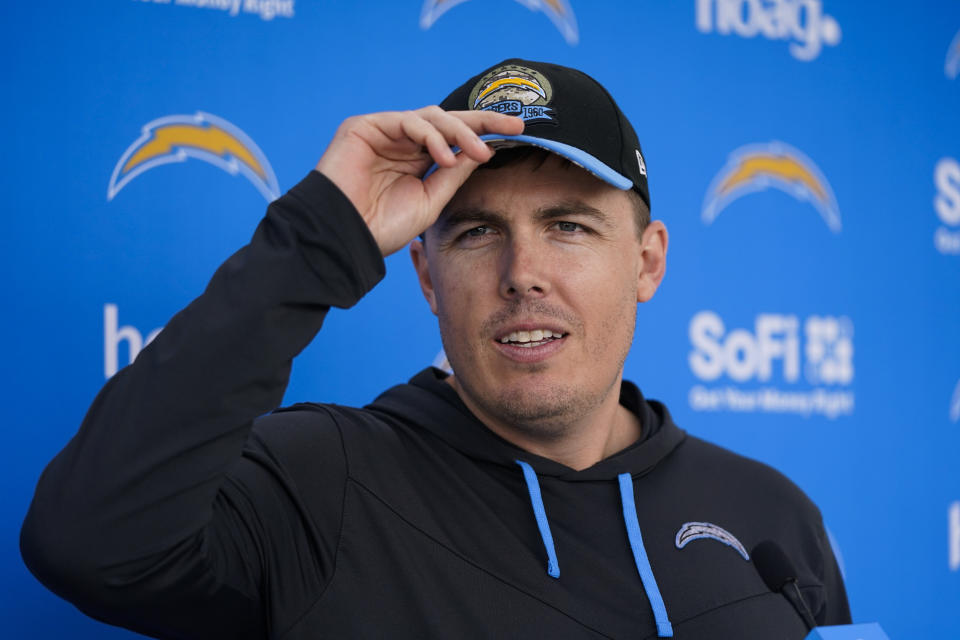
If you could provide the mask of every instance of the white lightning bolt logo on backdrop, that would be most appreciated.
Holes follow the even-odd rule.
[[[960,32],[959,30],[952,40],[948,48],[945,62],[944,71],[946,76],[951,79],[956,79],[960,72]]]
[[[255,186],[268,202],[278,198],[280,194],[277,179],[265,155],[249,136],[230,122],[208,113],[199,111],[194,114],[182,114],[166,116],[152,121],[142,127],[141,136],[128,147],[114,168],[108,187],[107,199],[112,200],[120,190],[136,177],[158,166],[184,162],[189,158],[195,158],[213,165],[232,175],[242,174]]]
[[[539,11],[545,13],[561,33],[568,44],[573,45],[578,44],[579,36],[577,23],[571,7],[566,0],[514,0],[532,11]],[[439,17],[454,7],[467,0],[425,0],[421,13],[420,24],[421,28],[428,29],[434,24]]]

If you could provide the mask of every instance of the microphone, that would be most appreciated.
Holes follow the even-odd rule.
[[[755,546],[751,553],[751,557],[758,572],[770,590],[776,593],[780,593],[787,599],[804,622],[808,631],[816,627],[816,621],[806,602],[803,598],[797,583],[797,570],[786,554],[778,544],[770,540],[761,542]]]

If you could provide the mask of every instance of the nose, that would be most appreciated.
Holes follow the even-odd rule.
[[[499,290],[502,297],[509,300],[531,297],[541,298],[547,295],[550,289],[549,280],[546,276],[546,257],[533,240],[515,236],[504,246],[500,259],[500,279]]]

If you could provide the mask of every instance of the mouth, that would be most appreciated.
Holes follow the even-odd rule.
[[[549,328],[536,328],[532,329],[515,330],[496,338],[496,341],[501,344],[519,348],[530,349],[543,346],[565,338],[568,334],[561,331]]]

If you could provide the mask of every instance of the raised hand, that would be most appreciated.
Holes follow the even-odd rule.
[[[523,120],[490,111],[445,111],[437,106],[428,106],[414,111],[377,113],[351,117],[343,122],[316,167],[342,190],[364,218],[384,256],[399,250],[433,223],[444,206],[478,166],[492,157],[493,151],[478,136],[487,133],[515,135],[523,131]],[[439,167],[425,179],[420,178],[434,162]],[[451,146],[458,146],[463,151],[455,155]]]

